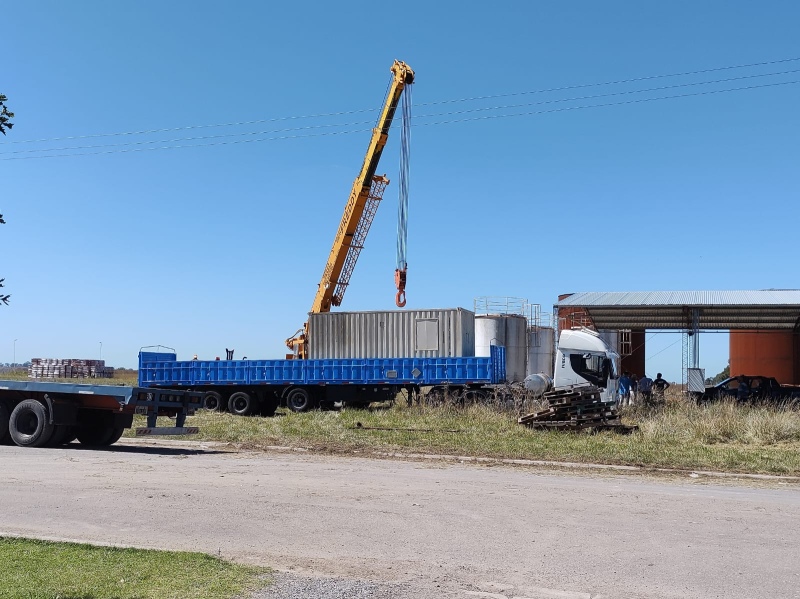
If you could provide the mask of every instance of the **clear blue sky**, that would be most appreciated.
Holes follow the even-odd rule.
[[[134,367],[139,347],[158,343],[175,348],[182,358],[223,356],[225,347],[252,358],[282,357],[284,340],[304,323],[352,182],[358,171],[396,57],[415,68],[408,258],[408,308],[471,307],[476,296],[522,296],[550,311],[560,292],[596,291],[796,288],[800,145],[800,83],[639,103],[631,100],[800,81],[800,51],[800,3],[792,1],[543,2],[405,2],[215,3],[192,0],[180,2],[17,2],[4,8],[4,57],[0,87],[16,116],[14,129],[0,144],[2,270],[13,303],[0,309],[0,363],[17,357],[103,357],[109,365]],[[393,309],[399,129],[396,122],[378,171],[392,179],[341,309]],[[648,339],[648,371],[680,380],[680,335],[663,333]],[[727,335],[703,335],[700,362],[710,376],[725,367]],[[776,64],[539,93],[529,92],[772,61]],[[276,119],[374,109],[324,118]],[[177,129],[148,134],[104,136],[155,129]],[[190,129],[186,127],[245,122],[259,123]],[[621,94],[678,84],[686,87]],[[595,104],[618,105],[545,112]]]

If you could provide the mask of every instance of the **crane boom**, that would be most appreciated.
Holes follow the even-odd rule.
[[[404,87],[413,82],[415,72],[404,62],[395,60],[391,68],[393,76],[382,111],[371,138],[362,167],[354,182],[315,297],[311,309],[312,313],[328,312],[332,306],[340,305],[357,259],[388,180],[375,174]]]
[[[391,68],[393,75],[377,125],[373,130],[369,145],[360,171],[354,182],[311,308],[311,313],[329,312],[332,306],[340,305],[369,229],[386,186],[390,182],[386,177],[375,174],[383,150],[386,144],[390,128],[404,88],[414,82],[414,71],[404,62],[395,60]],[[307,324],[292,337],[286,340],[286,345],[294,352],[293,356],[305,359],[307,352]]]

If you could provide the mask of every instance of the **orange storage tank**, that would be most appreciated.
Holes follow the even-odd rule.
[[[798,350],[798,336],[795,332],[779,331],[749,330],[731,330],[730,335],[730,370],[732,377],[739,374],[773,376],[782,384],[800,384],[800,356]]]
[[[558,327],[559,331],[564,330],[568,330],[574,327],[578,327],[582,326],[589,327],[593,327],[593,323],[586,309],[582,307],[558,307]],[[571,293],[568,294],[562,294],[557,297],[559,301],[566,299],[572,295]]]

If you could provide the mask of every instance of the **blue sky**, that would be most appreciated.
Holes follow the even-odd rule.
[[[160,344],[175,348],[180,356],[224,357],[225,347],[252,358],[282,357],[284,340],[304,323],[352,182],[359,169],[395,58],[415,68],[409,222],[407,308],[471,307],[479,296],[522,296],[550,311],[559,293],[593,291],[797,288],[794,240],[798,222],[800,113],[800,59],[800,3],[731,1],[617,2],[410,2],[382,7],[374,2],[38,2],[6,6],[1,91],[16,114],[14,130],[0,142],[2,269],[13,302],[0,310],[0,362],[42,357],[102,357],[111,365],[133,367],[139,347]],[[391,180],[341,310],[393,309],[399,129],[396,122],[378,170]],[[648,340],[648,371],[680,380],[681,344],[678,334],[654,334]],[[710,376],[725,367],[728,336],[709,333],[701,337],[701,364]],[[593,84],[767,62],[772,64],[608,85]],[[760,88],[643,102],[633,100],[768,85]],[[365,110],[337,116],[284,119]]]

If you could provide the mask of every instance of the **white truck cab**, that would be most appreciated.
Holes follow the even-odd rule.
[[[618,379],[620,375],[620,356],[610,348],[596,332],[586,328],[561,330],[557,347],[553,381],[553,386],[557,389],[569,386],[590,383],[601,389],[601,396],[604,402],[616,402]]]

